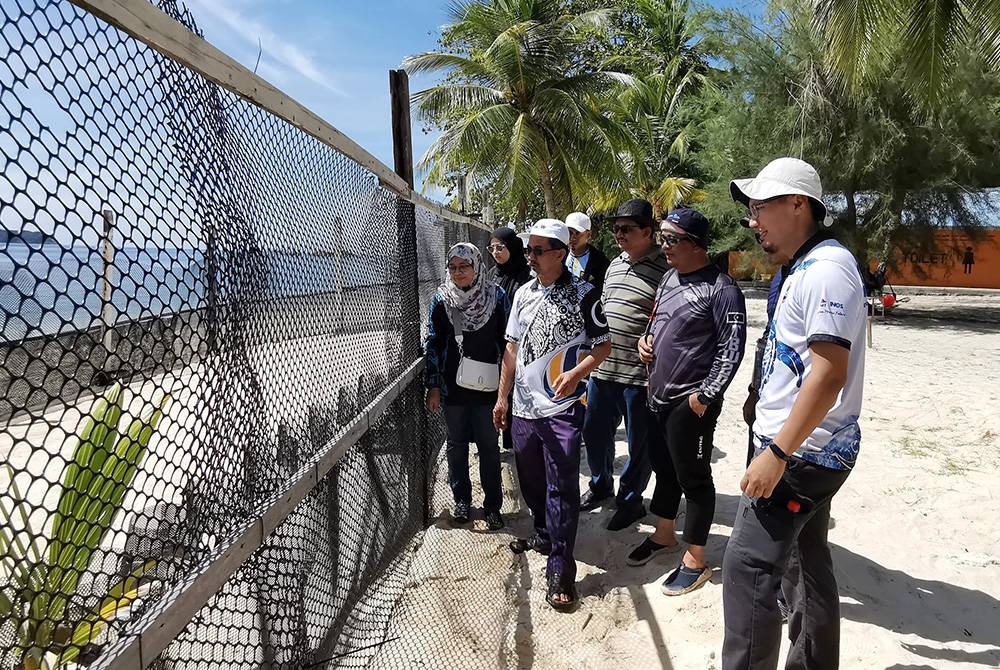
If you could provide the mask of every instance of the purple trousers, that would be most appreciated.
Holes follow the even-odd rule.
[[[522,494],[532,514],[536,535],[551,546],[546,575],[562,574],[563,583],[574,584],[576,577],[576,565],[573,554],[579,519],[580,496],[579,473],[580,469],[581,435],[585,409],[578,401],[569,410],[551,417],[536,419],[513,418],[511,426],[516,467]]]

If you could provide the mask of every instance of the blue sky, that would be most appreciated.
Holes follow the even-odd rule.
[[[405,56],[435,49],[441,26],[447,22],[444,0],[380,0],[376,2],[347,0],[184,0],[209,42],[252,70],[258,57],[258,36],[263,50],[258,73],[352,138],[386,164],[392,166],[388,70],[399,67]],[[421,134],[419,121],[414,119],[414,160],[418,160],[433,139]],[[411,93],[434,84],[430,77],[410,77]]]
[[[388,81],[388,69],[398,68],[406,56],[436,49],[441,26],[447,22],[445,0],[183,0],[192,11],[207,40],[252,70],[258,55],[258,36],[263,50],[258,73],[342,131],[391,167],[392,159]],[[434,138],[421,133],[420,121],[414,117],[414,161],[418,161]],[[712,4],[759,8],[763,0],[713,0]],[[432,77],[410,77],[411,93],[433,85]]]

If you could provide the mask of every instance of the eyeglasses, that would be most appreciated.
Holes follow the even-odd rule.
[[[755,203],[751,203],[748,207],[750,219],[757,219],[761,210],[767,207],[769,204],[781,199],[788,197],[787,194],[766,199]]]
[[[524,252],[526,256],[541,256],[548,252],[555,251],[555,249],[546,249],[540,246],[527,246]]]
[[[690,239],[685,235],[681,236],[671,233],[667,233],[659,232],[656,237],[658,243],[662,246],[670,247],[685,239]]]
[[[626,235],[639,228],[639,226],[635,225],[612,225],[612,232],[616,235]]]
[[[448,265],[447,269],[451,273],[458,273],[474,269],[471,264],[465,263],[466,264],[454,265]]]
[[[494,245],[490,245],[487,247],[488,251],[495,253],[500,251],[506,249],[506,246],[502,244],[496,244]]]

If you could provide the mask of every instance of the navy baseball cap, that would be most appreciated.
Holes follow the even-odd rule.
[[[680,207],[671,211],[664,217],[664,221],[677,232],[687,236],[700,246],[708,248],[709,222],[704,215],[693,209],[685,207]]]

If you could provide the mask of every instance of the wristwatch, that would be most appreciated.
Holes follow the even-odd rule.
[[[711,404],[712,400],[703,393],[699,392],[696,397],[696,400],[701,404],[707,406]]]
[[[777,457],[783,461],[787,462],[790,460],[790,456],[785,453],[776,443],[772,442],[768,446],[769,450]]]

